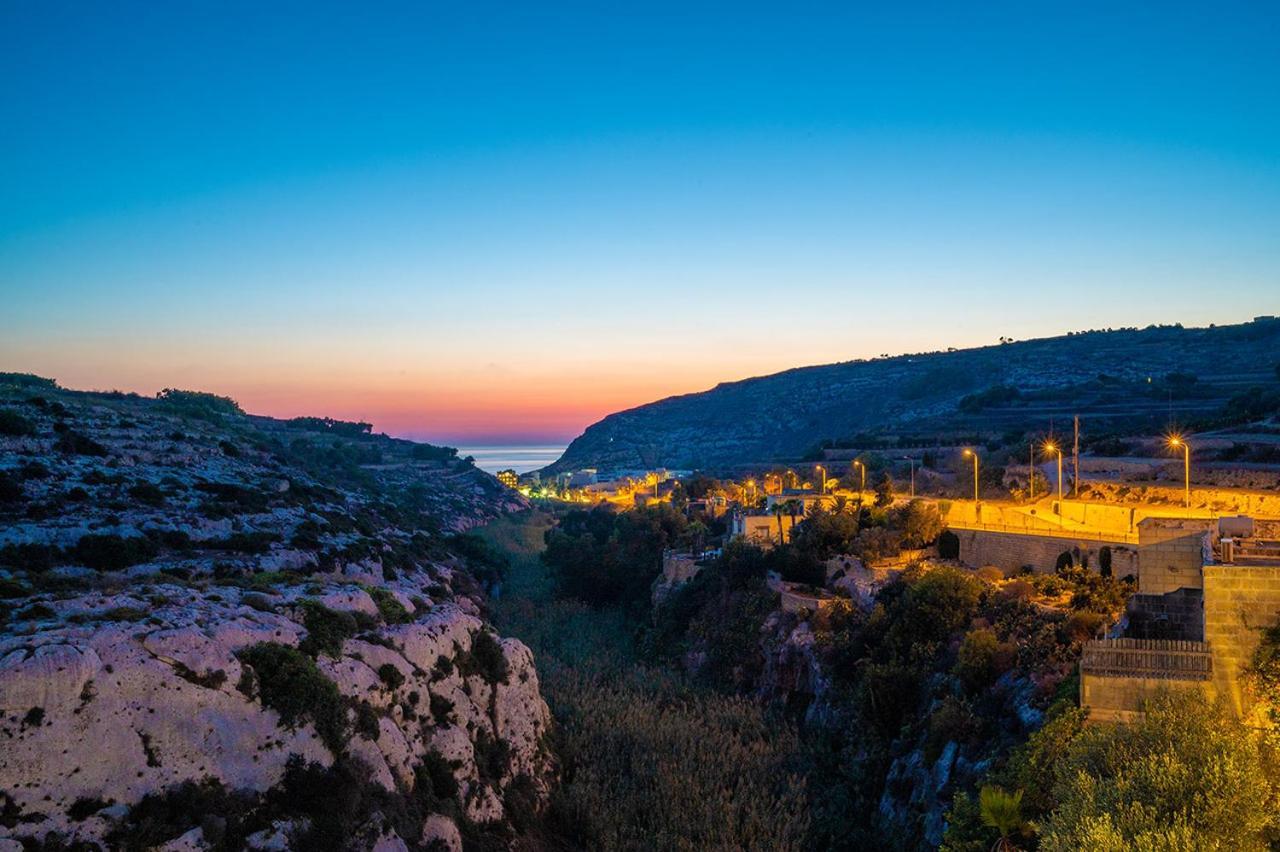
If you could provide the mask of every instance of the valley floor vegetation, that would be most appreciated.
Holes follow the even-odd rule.
[[[549,836],[585,848],[946,849],[955,852],[1001,849],[1265,849],[1278,840],[1276,754],[1268,741],[1198,695],[1169,693],[1153,702],[1145,721],[1127,726],[1086,726],[1077,698],[1080,645],[1122,614],[1133,581],[1062,565],[1057,573],[1004,577],[992,569],[973,571],[941,558],[909,566],[899,576],[816,615],[782,613],[766,579],[771,572],[789,581],[820,585],[828,558],[846,553],[870,559],[946,537],[940,524],[917,505],[819,512],[801,522],[793,542],[767,550],[733,542],[655,607],[650,599],[665,547],[696,548],[720,531],[709,518],[691,521],[668,505],[620,513],[604,508],[535,512],[493,523],[482,533],[496,548],[513,554],[512,568],[494,617],[501,628],[531,644],[556,721],[562,780],[546,821]],[[1266,644],[1254,664],[1261,689],[1273,686],[1276,654]]]

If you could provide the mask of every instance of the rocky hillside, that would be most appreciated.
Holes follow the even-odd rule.
[[[543,742],[550,721],[531,654],[521,642],[496,636],[484,621],[485,588],[501,582],[502,561],[461,531],[524,502],[449,450],[374,436],[366,425],[311,419],[285,422],[246,416],[229,399],[170,391],[156,399],[70,392],[31,377],[0,374],[0,848],[259,849],[460,849],[463,842],[507,844],[529,824],[544,802],[553,766]]]
[[[1154,421],[1165,423],[1170,415],[1185,421],[1214,415],[1235,395],[1258,385],[1274,388],[1280,354],[1280,321],[1264,319],[1245,324],[1212,328],[1153,327],[1141,330],[1097,331],[967,350],[919,354],[798,369],[722,385],[706,392],[670,398],[612,415],[589,427],[547,471],[657,467],[688,469],[795,459],[826,441],[850,442],[862,433],[918,434],[929,439],[962,431],[999,431],[1081,414],[1096,426],[1105,423],[1120,428],[1144,428]]]

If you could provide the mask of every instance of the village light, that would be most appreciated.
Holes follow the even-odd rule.
[[[1189,468],[1189,459],[1190,447],[1186,440],[1179,435],[1174,435],[1169,438],[1168,443],[1171,448],[1175,449],[1182,448],[1184,455],[1184,483],[1185,505],[1188,510],[1191,506]]]
[[[1061,505],[1063,498],[1062,452],[1060,447],[1051,441],[1045,443],[1044,451],[1049,454],[1057,453],[1057,474],[1058,486],[1059,514],[1061,511]]]
[[[857,467],[860,471],[861,476],[860,480],[859,499],[860,501],[862,499],[862,495],[865,490],[865,482],[866,472],[865,465],[859,460],[854,460],[851,465]]]
[[[825,495],[827,488],[827,470],[821,465],[816,465],[815,469],[821,473],[821,493]]]
[[[979,503],[979,463],[978,454],[973,450],[969,448],[965,448],[963,452],[963,457],[972,457],[973,461],[974,477],[974,496],[975,504]]]

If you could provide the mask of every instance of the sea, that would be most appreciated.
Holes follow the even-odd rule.
[[[566,446],[494,446],[458,447],[458,457],[472,456],[477,467],[492,474],[504,469],[511,469],[520,474],[539,469],[557,460],[565,452]]]

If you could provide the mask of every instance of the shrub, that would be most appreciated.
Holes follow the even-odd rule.
[[[464,676],[478,674],[491,684],[506,683],[509,674],[507,662],[501,646],[493,634],[485,630],[480,630],[474,635],[470,654],[464,655],[459,664]],[[463,666],[464,661],[470,665]]]
[[[62,430],[55,444],[55,449],[63,454],[72,455],[80,455],[96,457],[104,457],[108,455],[108,451],[106,447],[94,440],[74,430],[67,428]]]
[[[312,723],[329,749],[336,754],[341,752],[347,738],[346,705],[336,686],[320,672],[312,659],[299,650],[279,643],[263,642],[239,651],[238,658],[253,669],[258,697],[264,706],[276,710],[283,725],[293,729],[306,722]]]
[[[0,599],[6,599],[10,600],[25,597],[31,593],[30,588],[24,584],[16,580],[0,577]]]
[[[400,687],[405,681],[405,677],[393,663],[384,663],[378,669],[378,674],[383,683],[386,684],[389,689],[394,690]]]
[[[70,550],[70,555],[82,564],[100,571],[122,570],[136,564],[144,563],[154,558],[158,552],[156,545],[147,537],[139,536],[124,537],[114,534],[89,534],[82,537]]]
[[[14,409],[8,408],[0,408],[0,435],[19,437],[33,436],[37,433],[34,424],[27,418]]]
[[[368,587],[367,590],[376,605],[383,620],[388,624],[401,624],[413,621],[412,615],[389,590],[379,587]]]
[[[1264,835],[1276,819],[1269,805],[1275,792],[1262,763],[1258,740],[1247,727],[1224,707],[1212,705],[1197,689],[1162,693],[1147,702],[1144,718],[1127,725],[1088,727],[1075,738],[1057,769],[1054,790],[1056,805],[1044,824],[1040,849],[1050,852],[1080,849],[1177,848],[1264,849]]]
[[[303,624],[307,631],[307,636],[299,646],[302,651],[313,656],[323,653],[335,658],[341,654],[343,643],[358,632],[359,627],[355,619],[350,613],[332,610],[316,601],[307,600],[302,602],[303,612]]]
[[[168,388],[157,393],[158,409],[179,415],[212,422],[218,422],[225,416],[243,415],[243,411],[235,401],[229,398],[205,392],[191,391]]]
[[[141,503],[155,507],[162,506],[165,501],[165,493],[161,488],[153,483],[144,481],[136,484],[129,489],[128,494],[134,499]]]
[[[477,770],[481,779],[498,784],[508,771],[510,763],[510,746],[504,739],[490,735],[486,729],[482,727],[475,731],[474,751]]]
[[[415,768],[416,788],[429,790],[436,799],[448,801],[455,799],[458,794],[459,787],[451,765],[438,750],[432,749],[425,754],[420,764]]]
[[[429,699],[429,708],[436,725],[451,725],[453,721],[454,706],[453,702],[446,698],[438,694],[432,693]]]
[[[236,532],[220,539],[210,539],[199,543],[203,548],[257,555],[269,552],[271,544],[280,540],[279,534],[267,531],[254,531],[250,532]]]

